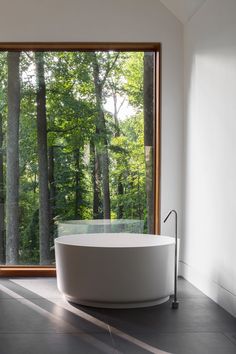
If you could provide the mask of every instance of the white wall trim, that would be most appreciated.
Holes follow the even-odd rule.
[[[236,317],[236,295],[230,292],[226,289],[221,286],[191,266],[180,260],[179,265],[179,275],[181,276],[191,283],[218,304],[235,317]]]

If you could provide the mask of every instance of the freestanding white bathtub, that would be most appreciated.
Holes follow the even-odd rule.
[[[153,306],[167,301],[173,292],[174,276],[174,239],[170,237],[140,234],[120,233],[104,234],[100,233],[98,234],[90,234],[70,235],[59,237],[55,241],[57,280],[58,288],[64,295],[68,301],[88,306],[112,308],[128,308]]]

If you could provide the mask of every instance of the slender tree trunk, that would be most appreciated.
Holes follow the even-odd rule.
[[[114,87],[112,87],[112,91],[114,92],[112,92],[114,107],[114,114],[115,130],[115,137],[119,137],[120,135],[120,129],[118,115],[118,110],[119,112],[117,105],[117,95],[115,91]]]
[[[117,191],[118,197],[120,197],[119,199],[121,199],[121,198],[124,194],[124,190],[123,183],[121,181],[121,176],[118,177],[118,182]],[[121,201],[119,200],[118,209],[117,215],[118,219],[122,219],[124,215],[124,208],[123,201]]]
[[[3,127],[3,118],[1,112],[0,115],[0,264],[5,264],[5,228],[4,207],[4,174],[3,169],[4,171],[3,160],[3,138],[4,138],[2,125]]]
[[[153,233],[154,229],[154,223],[153,219],[154,211],[153,186],[153,128],[154,106],[154,62],[153,53],[149,52],[145,52],[144,57],[144,138],[145,154],[146,176],[146,191],[147,213],[147,219],[148,233]]]
[[[8,111],[7,134],[7,158],[6,181],[6,264],[18,264],[19,239],[19,127],[20,105],[20,81],[19,72],[20,52],[8,52]]]
[[[141,206],[141,202],[140,187],[140,174],[138,170],[138,182],[137,187],[138,203],[138,212],[139,220],[142,220],[143,218]]]
[[[55,165],[54,167],[55,161],[54,163],[55,156],[55,152],[54,146],[50,146],[48,149],[48,175],[49,179],[50,195],[50,206],[51,218],[52,220],[55,216],[56,200],[56,192],[55,173]]]
[[[105,118],[102,103],[102,93],[103,85],[100,80],[99,75],[99,65],[97,60],[96,53],[94,53],[93,62],[93,72],[95,89],[96,99],[97,112],[98,116],[97,115],[96,130],[100,137],[101,145],[100,151],[98,151],[99,157],[101,164],[102,180],[103,202],[103,207],[104,219],[110,219],[111,215],[110,210],[110,198],[109,175],[109,166],[108,147],[108,143],[106,133],[106,129]]]
[[[35,52],[36,66],[37,90],[36,100],[37,102],[37,129],[38,151],[39,177],[39,226],[40,248],[40,264],[50,264],[50,245],[49,241],[50,237],[50,212],[48,180],[48,166],[47,143],[47,130],[46,107],[46,89],[44,71],[44,53],[40,52]]]
[[[103,196],[103,206],[104,212],[103,210],[104,219],[109,219],[111,218],[110,207],[110,196],[109,177],[109,162],[107,148],[105,148],[105,151],[101,153],[101,158],[102,172],[103,180],[102,178]]]
[[[100,181],[100,174],[98,156],[93,142],[91,140],[90,145],[90,158],[92,170],[92,174],[93,194],[93,217],[94,219],[98,219],[102,218],[101,209],[101,200]]]
[[[122,175],[121,173],[118,177],[117,193],[118,195],[118,203],[117,218],[122,220],[124,212],[124,207],[122,199],[123,193],[124,195],[124,190],[122,182]],[[117,95],[114,87],[112,87],[112,91],[114,107],[114,113],[115,133],[115,137],[119,137],[120,135],[120,127],[119,123],[118,114],[119,110],[117,106]]]
[[[78,149],[76,149],[74,154],[75,164],[75,217],[76,219],[80,219],[81,218],[80,211],[81,202],[80,189],[80,150]]]
[[[54,219],[56,215],[56,191],[55,172],[55,168],[54,164],[55,156],[55,148],[53,145],[48,147],[48,170],[49,186],[50,206],[50,243],[51,247],[53,245],[54,233]]]

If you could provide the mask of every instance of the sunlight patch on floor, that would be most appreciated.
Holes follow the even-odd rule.
[[[22,297],[19,298],[19,295],[11,290],[0,284],[0,290],[5,291],[9,295],[25,304],[41,314],[51,319],[56,319],[57,323],[59,321],[63,322],[65,326],[69,326],[73,332],[78,329],[65,321],[61,320],[60,311],[67,310],[83,319],[92,324],[104,330],[109,330],[111,334],[121,338],[151,353],[156,354],[171,354],[166,352],[152,346],[112,326],[110,326],[106,323],[87,313],[73,306],[66,301],[58,291],[56,288],[56,280],[52,279],[45,281],[45,279],[11,279],[11,281],[31,291],[47,300],[56,305],[53,313],[47,311],[36,305],[29,300],[25,299]],[[52,297],[48,297],[49,293]]]

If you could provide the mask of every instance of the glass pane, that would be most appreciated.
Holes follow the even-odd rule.
[[[0,92],[0,264],[55,264],[54,239],[59,235],[75,233],[118,232],[153,233],[154,196],[153,192],[154,120],[154,60],[155,56],[153,52],[75,52],[0,52],[1,77]]]

